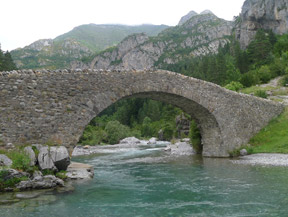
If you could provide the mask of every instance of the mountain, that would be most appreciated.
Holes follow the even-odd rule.
[[[189,13],[181,18],[178,24],[178,25],[182,25],[194,16],[198,15],[198,13],[194,11],[190,11]]]
[[[72,67],[75,61],[79,62],[81,59],[112,46],[116,45],[127,36],[136,33],[141,33],[143,32],[150,36],[154,36],[169,26],[162,25],[142,25],[136,26],[114,25],[103,25],[90,24],[86,25],[83,25],[76,27],[69,32],[59,36],[54,39],[45,39],[39,40],[25,47],[11,51],[11,54],[18,68],[46,68],[50,69]]]
[[[115,46],[127,36],[136,33],[145,33],[150,36],[155,36],[165,29],[169,27],[165,25],[150,25],[148,24],[136,26],[118,25],[105,25],[89,24],[87,25],[82,25],[75,28],[69,32],[55,38],[55,41],[63,41],[69,39],[73,39],[79,42],[83,46],[85,46],[94,52],[98,52],[110,47]]]
[[[162,31],[158,36],[150,37],[144,34],[137,34],[130,36],[125,39],[115,47],[102,52],[94,57],[93,61],[87,63],[86,67],[98,69],[147,69],[156,67],[160,68],[166,64],[173,64],[188,56],[199,56],[213,53],[217,53],[219,46],[223,46],[229,42],[233,26],[233,23],[219,18],[211,12],[206,11],[199,15],[195,14],[188,20],[184,23],[175,27],[171,27]]]
[[[254,37],[258,29],[271,30],[276,34],[283,34],[288,32],[288,0],[246,0],[243,5],[241,14],[236,20],[237,22],[236,37],[240,42],[242,48],[246,48]]]

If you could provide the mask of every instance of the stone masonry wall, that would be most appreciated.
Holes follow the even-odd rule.
[[[114,71],[92,70],[81,71],[61,70],[52,71],[46,70],[38,71],[24,70],[22,71],[0,72],[0,139],[5,143],[21,144],[55,142],[68,146],[72,146],[76,144],[88,123],[98,114],[110,105],[122,98],[129,97],[146,97],[170,103],[179,107],[194,117],[198,124],[202,135],[203,155],[213,157],[228,157],[228,152],[248,142],[251,137],[267,124],[273,118],[283,111],[284,106],[270,101],[230,91],[214,84],[175,73],[161,70],[155,71]]]

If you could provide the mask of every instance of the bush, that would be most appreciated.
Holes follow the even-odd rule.
[[[243,85],[239,82],[231,81],[233,82],[231,82],[225,86],[225,88],[230,90],[238,92],[239,90],[243,88]]]
[[[63,180],[67,179],[67,175],[65,174],[68,172],[64,171],[60,171],[56,173],[55,176]]]
[[[285,75],[281,80],[281,84],[282,86],[286,86],[288,83],[288,75]]]
[[[151,120],[149,117],[145,117],[143,121],[143,123],[141,129],[141,135],[144,137],[152,137],[153,135],[153,130],[151,124],[152,121]]]
[[[263,83],[268,83],[273,76],[272,77],[271,72],[268,66],[266,65],[264,66],[262,66],[258,71],[258,76],[262,84]]]
[[[198,153],[198,154],[202,152],[203,148],[202,144],[201,143],[201,135],[199,130],[195,121],[192,120],[190,123],[190,128],[189,135],[190,141],[192,144],[192,146],[196,153]]]
[[[250,71],[242,75],[241,79],[240,80],[241,84],[245,87],[250,87],[252,86],[260,83],[260,80],[258,76],[257,75],[257,71]]]
[[[105,130],[107,133],[107,142],[110,144],[116,144],[122,139],[129,136],[129,127],[123,125],[118,121],[111,121],[109,122],[108,122],[105,128]]]
[[[169,141],[173,138],[174,134],[174,129],[172,125],[170,124],[166,124],[163,128],[163,138],[165,141]]]
[[[29,171],[31,166],[30,165],[30,159],[28,155],[22,150],[13,150],[15,151],[8,152],[7,155],[12,161],[13,162],[11,167],[18,170],[25,171]]]
[[[267,98],[268,97],[266,93],[266,91],[262,90],[258,90],[255,92],[255,96],[263,98]]]

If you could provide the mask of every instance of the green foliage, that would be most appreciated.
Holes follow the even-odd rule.
[[[283,86],[287,86],[288,84],[288,74],[284,76],[281,80],[281,85]]]
[[[175,133],[175,129],[172,124],[167,123],[167,125],[166,123],[162,129],[163,131],[163,138],[165,141],[169,141],[173,138]]]
[[[56,173],[55,176],[63,180],[66,180],[67,178],[67,174],[66,176],[67,171],[60,171]]]
[[[8,52],[3,52],[1,49],[1,45],[0,47],[0,71],[11,71],[17,69],[17,68],[12,58],[10,53],[7,51]]]
[[[115,144],[119,143],[120,140],[125,138],[129,136],[129,127],[126,126],[121,124],[119,121],[112,121],[108,122],[105,128],[105,130],[107,133],[107,142],[110,144]]]
[[[141,135],[144,137],[152,137],[153,135],[153,130],[151,124],[152,121],[151,120],[149,117],[145,117],[143,121],[143,123],[141,129]]]
[[[268,97],[266,91],[262,90],[258,90],[255,92],[255,96],[263,98],[267,98]]]
[[[269,123],[269,125],[264,128],[256,135],[251,139],[249,143],[251,144],[252,153],[288,153],[288,108],[286,107],[285,111],[278,117],[273,120]]]
[[[18,170],[25,171],[29,171],[31,169],[30,166],[30,159],[28,155],[22,150],[18,149],[14,150],[9,152],[7,152],[7,155],[12,161],[13,162],[11,167]]]
[[[270,55],[273,47],[271,41],[273,41],[272,37],[274,38],[272,33],[268,33],[263,30],[259,29],[261,30],[258,30],[254,39],[249,45],[247,49],[248,55],[251,62],[251,63],[255,64],[255,63],[259,65],[267,63],[269,60]]]
[[[270,69],[267,65],[263,65],[263,67],[262,65],[258,71],[258,76],[260,80],[261,83],[268,83],[272,77],[276,77],[276,75],[274,76],[272,76]]]
[[[227,89],[238,92],[239,90],[243,88],[243,85],[239,82],[231,81],[233,82],[231,82],[227,85],[224,87]]]
[[[52,170],[49,169],[45,169],[41,171],[43,175],[43,176],[50,175],[55,175],[55,172]]]
[[[14,188],[19,182],[28,180],[28,177],[24,176],[20,178],[15,178],[17,177],[11,178],[9,178],[9,174],[8,170],[0,170],[0,191],[2,191],[6,188]]]
[[[248,72],[244,74],[243,74],[240,80],[241,84],[245,87],[249,87],[260,83],[260,80],[257,74],[257,71],[253,70]]]
[[[195,150],[197,154],[202,153],[203,147],[201,143],[201,135],[199,130],[195,121],[192,120],[190,123],[190,127],[189,136],[191,142],[194,150]]]

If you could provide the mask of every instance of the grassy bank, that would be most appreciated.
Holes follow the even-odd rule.
[[[274,119],[263,129],[255,136],[250,140],[251,147],[248,148],[249,153],[253,153],[251,154],[258,153],[288,153],[288,107],[286,107],[284,112],[278,117]]]

